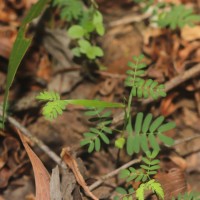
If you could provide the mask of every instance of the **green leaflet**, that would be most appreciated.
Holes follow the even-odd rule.
[[[33,5],[26,16],[23,20],[18,32],[17,36],[12,49],[11,54],[9,59],[8,70],[6,85],[5,93],[4,97],[3,110],[3,125],[5,121],[5,116],[8,99],[9,94],[9,90],[12,84],[17,71],[20,64],[32,41],[32,38],[34,37],[28,38],[25,37],[25,36],[30,22],[41,14],[45,6],[50,1],[48,0],[40,0],[35,4]]]
[[[109,127],[112,122],[111,117],[110,119],[111,113],[111,112],[106,110],[105,112],[104,108],[92,108],[94,109],[89,109],[89,111],[85,112],[86,115],[92,117],[88,120],[96,123],[96,127],[92,127],[89,132],[82,134],[84,135],[84,139],[81,141],[81,145],[82,143],[85,145],[89,145],[89,143],[83,141],[87,141],[94,142],[95,146],[96,147],[91,150],[100,151],[101,146],[101,142],[105,142],[103,143],[108,144],[110,143],[109,137],[108,139],[107,134],[112,134],[112,131],[110,127]],[[89,151],[91,149],[88,149],[88,153]]]
[[[164,97],[166,96],[166,92],[164,90],[164,85],[160,84],[159,86],[158,82],[154,81],[151,79],[145,80],[143,77],[145,73],[145,70],[142,69],[146,68],[146,64],[141,62],[144,57],[143,55],[139,57],[133,57],[133,59],[135,62],[136,63],[128,62],[128,65],[131,69],[126,72],[128,75],[128,76],[125,81],[125,86],[131,87],[132,88],[131,93],[132,96],[140,98],[144,98],[153,97],[151,98],[156,99],[159,97]]]
[[[160,116],[155,119],[152,118],[154,117],[150,113],[145,116],[144,114],[140,112],[136,115],[135,124],[133,128],[132,127],[132,123],[130,118],[126,128],[128,133],[126,149],[128,154],[131,155],[134,153],[138,153],[141,149],[145,152],[149,150],[149,144],[153,149],[158,150],[160,149],[159,144],[159,140],[165,144],[165,145],[169,146],[173,145],[174,141],[172,138],[167,137],[164,133],[165,131],[169,131],[175,127],[175,123],[171,122],[164,123],[165,118],[162,116]],[[135,133],[134,133],[132,129],[133,129],[134,127]]]
[[[81,16],[83,9],[83,5],[81,1],[79,0],[53,0],[53,6],[57,6],[61,8],[60,14],[62,19],[67,19],[65,20],[71,21],[72,19],[76,19],[76,20]]]
[[[173,29],[180,28],[184,27],[186,25],[193,26],[195,22],[199,22],[200,20],[200,16],[193,13],[193,10],[191,9],[186,8],[184,5],[176,5],[172,7],[170,11],[164,12],[158,16],[158,22],[157,20],[158,25],[162,28],[169,26],[169,28],[173,30]]]

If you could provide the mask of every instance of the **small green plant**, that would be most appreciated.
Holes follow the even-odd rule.
[[[90,116],[91,116],[90,121],[95,122],[96,122],[96,127],[94,128],[90,128],[89,132],[84,133],[84,140],[81,141],[81,146],[88,145],[88,152],[91,153],[94,149],[97,151],[99,151],[101,147],[101,142],[102,140],[105,144],[109,144],[110,142],[108,135],[112,134],[112,129],[108,126],[112,123],[111,112],[109,111],[104,112],[103,113],[104,109],[95,109],[86,112],[85,115]]]
[[[173,196],[172,200],[177,200],[175,199],[180,200],[200,200],[200,193],[198,192],[191,192],[189,193],[187,192],[183,194],[179,194],[177,198],[174,198]]]
[[[180,5],[172,6],[172,7],[170,11],[163,12],[158,16],[158,20],[157,22],[158,24],[161,28],[168,27],[173,30],[177,28],[181,28],[185,26],[185,25],[194,26],[194,22],[195,23],[200,21],[200,15],[195,14],[193,13],[193,9],[189,8],[184,7],[186,6]]]
[[[53,0],[53,5],[59,7],[61,10],[61,18],[71,23],[73,23],[69,28],[67,32],[68,36],[74,40],[76,41],[75,47],[72,50],[73,54],[77,57],[82,57],[80,56],[84,55],[89,59],[93,60],[97,58],[98,57],[102,57],[103,55],[103,50],[99,47],[97,45],[93,44],[91,39],[92,35],[97,34],[101,36],[103,36],[105,31],[103,23],[103,17],[101,13],[97,10],[97,6],[94,0],[89,8],[90,9],[83,9],[83,2],[79,0]],[[72,21],[75,20],[74,22]]]
[[[60,15],[62,19],[67,19],[69,21],[74,20],[72,19],[77,20],[78,20],[81,15],[82,15],[83,9],[83,5],[81,1],[79,0],[53,0],[52,3],[53,6],[56,6],[60,8]]]
[[[104,111],[107,108],[120,108],[124,109],[125,118],[124,119],[124,128],[119,132],[120,136],[115,142],[115,146],[120,149],[124,148],[126,143],[127,154],[131,155],[141,150],[147,155],[141,159],[144,164],[141,164],[139,169],[131,167],[120,172],[120,177],[125,178],[128,185],[133,181],[140,182],[138,189],[135,192],[133,188],[117,188],[117,190],[122,196],[116,196],[115,199],[119,199],[128,200],[132,199],[134,193],[137,199],[144,200],[144,194],[145,190],[150,190],[157,195],[160,199],[164,199],[164,193],[160,184],[153,177],[159,168],[159,161],[156,157],[160,149],[160,143],[157,142],[158,139],[169,147],[174,141],[163,133],[175,127],[174,122],[168,122],[164,123],[164,116],[159,116],[153,120],[152,114],[137,113],[135,117],[135,123],[133,127],[132,122],[132,117],[131,108],[133,97],[142,98],[146,98],[151,97],[155,99],[166,96],[163,86],[152,80],[144,78],[146,65],[141,61],[145,56],[133,57],[134,63],[129,63],[131,70],[127,71],[128,76],[126,80],[125,85],[130,88],[130,93],[128,98],[127,105],[119,103],[108,102],[97,100],[76,99],[62,100],[59,94],[55,92],[41,92],[37,97],[37,99],[44,102],[44,106],[42,110],[43,115],[48,119],[53,120],[63,113],[67,105],[72,104],[86,107],[92,109],[85,113],[93,118],[90,119],[96,122],[95,128],[90,128],[89,132],[84,134],[85,137],[81,143],[83,146],[88,145],[88,151],[91,152],[94,150],[99,151],[102,145],[101,142],[108,144],[110,143],[109,135],[114,132],[110,127],[112,121],[110,112]],[[101,50],[94,44],[90,43],[91,36],[94,32],[100,35],[104,35],[103,19],[101,14],[97,9],[96,5],[92,4],[91,8],[85,11],[82,2],[78,0],[55,0],[53,5],[61,7],[61,17],[69,21],[75,21],[77,25],[73,25],[69,28],[68,33],[73,39],[77,40],[78,49],[73,49],[77,56],[86,55],[90,60],[102,55]],[[27,28],[30,22],[40,14],[48,2],[47,0],[39,0],[31,9],[26,17],[23,21],[18,33],[9,61],[8,75],[3,108],[3,124],[5,120],[7,103],[9,91],[20,63],[31,43],[31,39],[25,37]],[[191,11],[185,11],[182,7],[177,11],[174,6],[173,12],[179,12],[179,15],[172,16],[180,16],[177,23],[170,21],[161,26],[168,26],[171,28],[180,27],[186,24],[185,21],[190,24],[197,20],[197,16],[192,16]],[[178,199],[199,199],[199,194],[195,193],[188,193],[178,195]],[[164,16],[160,16],[162,21],[169,13]],[[183,15],[180,14],[181,10],[186,13]],[[148,149],[153,149],[152,153]]]
[[[157,24],[158,27],[163,28],[169,28],[172,30],[174,30],[178,28],[180,29],[184,27],[185,25],[194,26],[195,24],[196,23],[200,21],[200,15],[194,13],[194,12],[192,8],[188,8],[184,5],[180,4],[181,5],[175,5],[172,3],[161,2],[154,4],[156,3],[152,0],[148,1],[149,0],[133,0],[134,2],[139,3],[141,4],[143,12],[149,12],[151,9],[151,15],[150,20],[152,23]]]
[[[50,92],[44,91],[46,92],[41,92],[40,94],[36,96],[36,99],[41,101],[45,102],[45,104],[42,110],[42,114],[44,115],[46,119],[52,120],[58,117],[58,115],[61,115],[65,109],[66,106],[70,104],[72,105],[76,105],[94,108],[92,107],[99,108],[115,108],[113,107],[119,108],[123,108],[124,106],[123,104],[119,103],[114,103],[96,100],[77,99],[63,100],[60,99],[60,95],[58,93],[54,92]]]
[[[143,157],[142,160],[144,164],[140,165],[140,168],[138,169],[132,168],[134,167],[129,167],[129,169],[124,169],[120,171],[119,177],[123,179],[126,179],[126,182],[129,183],[132,181],[138,182],[142,182],[141,183],[139,187],[136,191],[136,195],[137,199],[142,200],[144,200],[144,194],[145,190],[150,190],[158,196],[159,198],[164,199],[164,192],[160,184],[156,180],[151,177],[156,174],[158,169],[160,168],[159,163],[160,161],[157,159],[155,159],[158,154],[159,151],[155,150],[152,152],[149,151],[145,152],[147,157]],[[125,191],[125,189],[123,187],[122,189],[117,191],[118,192],[121,194],[123,194],[119,191]],[[124,193],[125,197],[124,197],[121,199],[127,198],[127,193]],[[129,193],[128,193],[129,195],[131,194]]]

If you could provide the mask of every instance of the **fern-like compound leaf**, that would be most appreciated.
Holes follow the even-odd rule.
[[[63,112],[67,104],[66,101],[62,100],[56,100],[51,102],[47,102],[43,108],[42,113],[44,115],[46,119],[51,120],[52,120],[58,117],[59,114],[60,116]]]
[[[160,116],[153,120],[153,118],[152,114],[147,114],[145,117],[144,114],[140,112],[136,116],[135,124],[134,127],[134,131],[136,132],[133,132],[131,119],[129,121],[126,128],[128,133],[128,135],[126,145],[127,152],[130,156],[134,153],[138,153],[141,149],[145,152],[149,150],[149,145],[154,149],[158,151],[160,149],[159,143],[158,139],[166,145],[169,146],[173,145],[174,141],[173,139],[165,135],[164,132],[168,131],[174,128],[175,127],[175,123],[171,122],[164,123],[165,118],[162,116]]]
[[[60,100],[60,96],[57,92],[49,91],[51,92],[45,91],[44,92],[40,92],[40,94],[36,96],[37,101],[38,100],[45,101],[53,101]]]
[[[193,192],[188,193],[190,192],[187,192],[183,194],[179,194],[176,198],[174,197],[172,197],[172,200],[200,200],[200,193],[198,192],[197,192],[191,191]]]
[[[175,5],[177,6],[173,6],[170,11],[164,12],[160,15],[157,22],[158,24],[161,28],[168,27],[173,30],[173,29],[185,27],[183,26],[188,25],[193,26],[195,22],[199,22],[200,20],[200,16],[193,13],[193,10],[191,9],[186,8],[184,5]]]
[[[145,188],[145,184],[141,184],[140,186],[136,191],[136,196],[138,200],[144,200],[144,194]]]
[[[166,96],[166,92],[163,90],[165,89],[163,84],[158,84],[158,82],[154,81],[151,79],[145,80],[143,77],[145,73],[144,67],[145,68],[146,68],[146,64],[141,62],[143,58],[143,56],[135,57],[133,58],[135,62],[136,63],[128,62],[128,65],[131,69],[126,72],[128,75],[128,76],[125,81],[125,85],[132,88],[131,92],[132,96],[140,98],[144,98],[153,97],[151,98],[156,99],[159,97],[164,97]]]
[[[156,180],[154,179],[150,180],[149,182],[145,183],[145,189],[150,190],[157,195],[160,199],[164,199],[164,191],[160,183],[156,182]]]
[[[100,108],[96,109],[95,107],[95,109],[91,109],[84,113],[88,116],[92,116],[91,117],[89,120],[96,123],[96,127],[94,127],[90,128],[90,131],[83,134],[84,138],[81,142],[81,146],[89,145],[88,146],[88,153],[90,150],[90,152],[94,150],[99,152],[102,145],[101,142],[105,142],[103,143],[108,144],[110,143],[110,139],[108,138],[107,134],[112,134],[112,129],[109,127],[112,122],[111,117],[111,112],[109,111],[105,111],[104,113],[104,109]],[[93,146],[91,143],[94,143],[94,148],[90,147]]]

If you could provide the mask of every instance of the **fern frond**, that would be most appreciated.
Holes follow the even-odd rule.
[[[138,189],[136,191],[136,198],[139,200],[144,200],[144,197],[145,185],[143,182]]]
[[[147,114],[145,117],[144,114],[140,112],[136,116],[135,124],[133,133],[132,127],[129,131],[127,130],[128,134],[127,141],[127,152],[130,156],[134,153],[138,153],[141,149],[145,152],[149,150],[149,143],[151,144],[150,145],[153,149],[158,150],[160,149],[159,144],[157,140],[158,139],[166,145],[169,146],[173,145],[174,141],[173,139],[165,135],[164,132],[168,131],[174,128],[175,127],[175,123],[171,122],[163,123],[165,119],[163,116],[159,116],[154,120],[152,120],[153,118],[152,114]],[[131,126],[132,126],[131,120],[126,127]]]
[[[59,114],[60,116],[63,112],[67,104],[67,102],[63,100],[57,100],[50,102],[46,103],[44,107],[43,108],[42,113],[45,117],[46,119],[51,120],[52,120],[58,117]]]
[[[45,101],[53,101],[60,100],[60,95],[56,92],[52,91],[48,92],[49,91],[43,91],[45,92],[40,92],[40,94],[36,96],[37,101],[38,100]]]
[[[162,187],[160,183],[159,183],[155,181],[157,180],[153,179],[151,180],[146,183],[145,184],[145,188],[146,190],[150,190],[154,193],[160,198],[158,199],[164,199],[164,192]]]

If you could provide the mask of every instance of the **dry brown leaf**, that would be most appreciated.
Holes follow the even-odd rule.
[[[166,98],[162,100],[160,108],[161,112],[162,115],[166,117],[172,114],[177,108],[177,106],[173,103],[173,99],[179,94],[177,93],[171,93],[173,94],[169,94]]]
[[[183,193],[187,191],[187,186],[184,174],[184,171],[178,168],[174,168],[168,171],[170,172],[167,173],[159,172],[155,177],[155,178],[162,186],[164,190],[165,196],[165,200],[170,200],[173,198],[171,197],[176,197],[178,194]]]
[[[36,200],[50,200],[50,176],[48,172],[41,161],[38,157],[29,146],[26,141],[24,137],[18,129],[17,131],[18,133],[22,142],[29,157],[33,168],[35,178],[36,192]]]
[[[198,27],[197,25],[193,27],[187,26],[186,26],[181,29],[181,37],[186,41],[191,41],[195,40],[200,39],[200,24]]]
[[[68,148],[63,148],[61,154],[61,156],[63,160],[67,165],[73,172],[75,177],[76,177],[76,179],[79,184],[90,197],[95,200],[99,200],[98,199],[89,189],[84,179],[79,170],[78,165],[76,161],[73,157],[70,152],[70,149]]]
[[[0,170],[0,188],[5,188],[8,184],[9,179],[10,179],[13,174],[13,172],[9,169],[4,167],[4,168]]]
[[[170,154],[172,155],[169,155],[170,160],[178,166],[181,168],[179,169],[183,169],[181,170],[185,171],[187,167],[187,163],[186,160],[179,156],[174,154]]]

